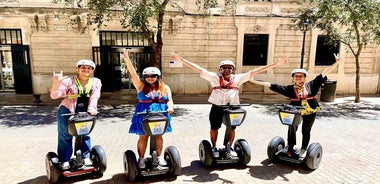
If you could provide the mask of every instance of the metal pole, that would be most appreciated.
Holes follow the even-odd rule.
[[[300,67],[302,70],[303,66],[304,58],[305,47],[304,49],[305,45],[305,40],[306,30],[307,29],[303,30],[303,40],[301,54],[301,60]]]

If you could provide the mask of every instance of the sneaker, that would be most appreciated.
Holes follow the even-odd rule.
[[[89,166],[93,165],[93,163],[91,159],[89,158],[85,158],[84,160],[84,164],[85,166]]]
[[[306,150],[305,149],[301,149],[299,153],[299,157],[300,157],[304,154]]]
[[[236,152],[232,147],[230,150],[230,155],[234,157],[237,157],[238,156]]]
[[[219,152],[217,148],[214,148],[212,149],[213,155],[216,159],[217,158],[219,157]]]
[[[167,165],[167,163],[164,157],[158,157],[159,165],[163,166]]]
[[[69,161],[65,161],[67,162],[63,162],[60,166],[61,170],[69,170],[70,169],[70,165]]]
[[[142,169],[146,167],[145,160],[143,158],[139,158],[138,162],[138,166],[141,170]]]

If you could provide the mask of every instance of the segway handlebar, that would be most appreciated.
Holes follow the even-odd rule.
[[[146,110],[148,111],[138,112],[137,111],[137,115],[142,115],[151,114],[166,113],[169,111],[152,111]]]
[[[244,106],[249,106],[252,104],[233,104],[235,105],[229,104],[225,104],[227,105],[219,105],[219,107],[226,108],[230,107],[231,108],[236,107],[234,108]]]
[[[296,106],[288,104],[274,104],[275,107],[279,109],[290,109],[288,110],[292,109],[296,109],[298,110],[302,109],[306,109],[306,107],[302,106]]]
[[[77,116],[75,115],[82,116],[92,116],[90,113],[86,112],[80,112],[76,113],[67,113],[60,115],[64,117],[65,116]]]

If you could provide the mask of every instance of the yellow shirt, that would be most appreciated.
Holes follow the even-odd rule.
[[[301,99],[301,105],[306,108],[305,109],[301,109],[300,111],[301,115],[307,115],[315,113],[319,110],[320,110],[320,107],[314,108],[316,109],[311,108],[307,100],[305,99]],[[300,96],[306,96],[308,95],[303,93],[307,93],[305,89],[304,91],[302,88],[296,88],[299,95],[300,93]]]

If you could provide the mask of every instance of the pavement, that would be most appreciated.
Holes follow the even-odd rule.
[[[207,102],[208,94],[186,95],[187,96],[174,94],[175,108],[172,125],[174,132],[164,135],[164,147],[171,145],[178,149],[181,159],[181,173],[178,177],[156,176],[137,179],[136,183],[251,183],[255,184],[276,183],[284,183],[288,184],[297,183],[370,184],[380,183],[380,157],[376,154],[380,148],[380,99],[380,95],[362,95],[360,103],[353,103],[354,96],[336,96],[333,102],[321,102],[322,109],[318,114],[317,119],[312,130],[312,137],[310,143],[317,142],[323,146],[323,156],[319,169],[311,170],[295,165],[280,163],[271,163],[267,156],[266,150],[269,142],[274,136],[281,136],[285,138],[287,128],[279,122],[277,112],[272,104],[286,102],[285,98],[279,95],[247,94],[241,95],[241,101],[252,105],[244,107],[247,111],[247,116],[244,123],[236,129],[236,139],[245,139],[249,144],[251,152],[251,159],[247,166],[222,165],[209,168],[204,168],[199,160],[198,151],[199,143],[203,140],[209,140],[209,131],[208,114],[211,106]],[[38,104],[32,95],[17,95],[10,93],[0,93],[1,100],[0,105],[0,183],[7,183],[34,184],[47,183],[44,158],[47,152],[56,150],[57,124],[54,116],[60,100],[50,100],[47,95],[42,95]],[[93,145],[101,145],[107,154],[107,169],[102,177],[82,176],[62,179],[60,183],[79,183],[112,184],[126,183],[123,165],[123,154],[127,149],[136,152],[137,135],[128,133],[131,116],[133,112],[135,101],[135,94],[125,91],[114,93],[105,93],[99,101],[99,115],[96,126],[91,134]],[[219,132],[217,147],[221,147],[225,130],[223,125]],[[297,131],[297,141],[300,145],[301,131]]]

